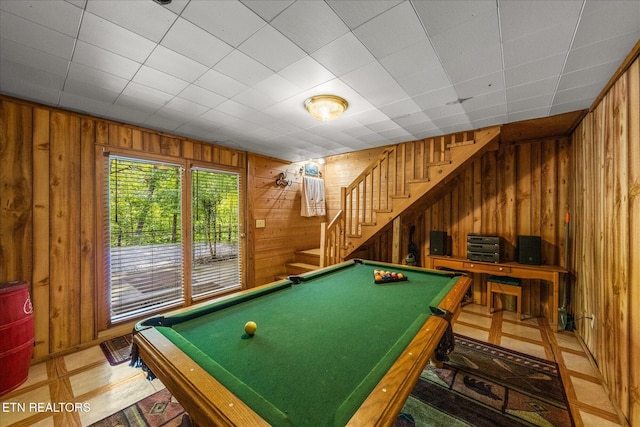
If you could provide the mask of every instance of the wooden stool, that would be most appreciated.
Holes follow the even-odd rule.
[[[521,307],[522,303],[522,288],[520,279],[504,276],[490,276],[487,282],[487,299],[488,313],[491,314],[493,306],[493,294],[495,293],[507,295],[511,295],[516,297],[517,314],[517,321],[522,319]]]

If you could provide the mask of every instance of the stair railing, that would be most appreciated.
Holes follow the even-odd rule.
[[[469,131],[402,143],[387,148],[360,173],[349,186],[341,188],[341,209],[328,225],[322,223],[321,238],[321,267],[327,266],[343,261],[342,255],[347,248],[348,239],[362,237],[362,227],[368,225],[376,225],[376,214],[382,212],[389,213],[393,211],[393,200],[410,196],[409,191],[410,183],[429,182],[430,169],[451,163],[450,149],[456,146],[474,144],[474,131]]]

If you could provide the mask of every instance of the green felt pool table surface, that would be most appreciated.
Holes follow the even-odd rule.
[[[345,263],[301,276],[299,285],[290,280],[276,283],[238,296],[178,314],[162,317],[162,325],[153,328],[270,425],[321,426],[346,425],[425,325],[435,307],[439,306],[457,284],[466,290],[468,278],[430,270],[358,260]],[[375,284],[374,269],[404,273],[408,281]],[[243,332],[247,321],[255,321],[259,327],[252,337]]]

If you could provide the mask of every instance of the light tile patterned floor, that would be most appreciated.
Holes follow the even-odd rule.
[[[163,388],[159,380],[147,381],[143,372],[123,364],[113,367],[109,365],[100,348],[97,346],[32,366],[29,378],[20,388],[0,398],[0,427],[44,426],[59,427],[86,426],[138,401]],[[604,427],[625,426],[619,419],[600,380],[599,374],[579,340],[570,332],[551,332],[542,318],[531,318],[518,322],[514,312],[499,311],[491,315],[487,314],[486,307],[471,304],[464,307],[454,326],[454,332],[470,337],[557,362],[561,369],[562,377],[577,427]],[[69,405],[74,405],[81,410],[67,411]],[[46,404],[55,404],[47,409]]]

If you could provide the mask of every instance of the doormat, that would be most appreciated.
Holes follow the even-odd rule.
[[[140,427],[190,427],[191,423],[189,418],[182,407],[172,396],[167,389],[163,389],[140,401],[118,412],[95,423],[90,425],[90,427],[119,427],[123,426]]]
[[[106,341],[99,344],[111,366],[115,366],[128,361],[131,359],[131,354],[132,334],[122,336]]]
[[[405,427],[425,425],[432,426],[472,426],[476,427],[519,426],[570,427],[574,425],[558,369],[555,363],[462,336],[455,335],[455,350],[449,355],[450,359],[441,369],[428,364],[417,382],[395,425]]]

